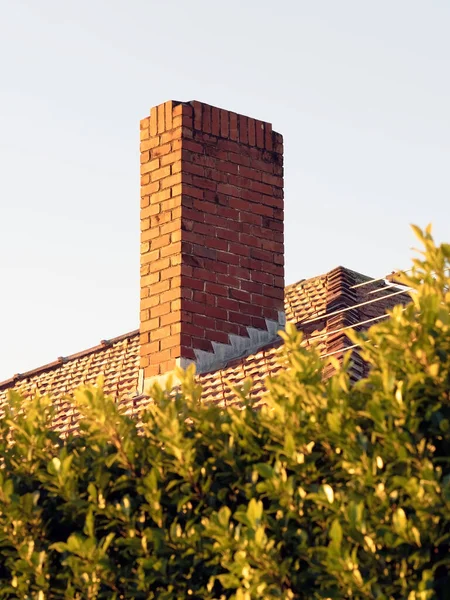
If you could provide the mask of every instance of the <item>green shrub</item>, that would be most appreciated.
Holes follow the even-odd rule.
[[[183,377],[178,393],[155,388],[153,401],[138,424],[120,414],[113,400],[104,397],[100,388],[81,389],[72,400],[81,414],[78,434],[62,440],[51,429],[53,410],[50,400],[39,396],[27,402],[12,392],[9,411],[0,424],[0,598],[109,598],[208,599],[301,598],[421,599],[450,598],[449,564],[450,508],[449,434],[450,300],[449,283],[450,245],[435,246],[429,231],[418,232],[426,251],[404,282],[413,288],[411,305],[394,309],[391,318],[352,338],[372,367],[369,378],[352,385],[348,374],[349,356],[330,381],[322,381],[322,361],[315,352],[301,348],[301,334],[289,326],[280,359],[288,368],[269,382],[265,407],[255,411],[246,399],[250,384],[235,392],[242,398],[242,409],[200,404],[200,390],[190,369]]]

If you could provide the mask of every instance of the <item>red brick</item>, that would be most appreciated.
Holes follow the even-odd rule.
[[[238,324],[243,324],[241,325],[248,326],[249,324],[249,320],[248,316],[243,314],[240,312],[234,312],[230,311],[228,314],[229,316],[229,320],[234,322]]]
[[[244,302],[250,302],[251,298],[251,294],[248,292],[244,290],[230,289],[229,293],[230,293],[231,298]]]
[[[230,129],[229,136],[230,134],[230,139],[233,140],[237,141],[239,139],[238,130],[238,118],[237,114],[233,113],[230,113]]]
[[[251,210],[251,205],[248,204],[246,205],[248,209],[249,210],[240,212],[239,217],[240,221],[243,223],[247,223],[251,224],[256,227],[261,225],[263,221],[263,216],[259,215],[248,211]]]
[[[274,187],[282,188],[283,186],[283,179],[281,176],[273,175],[272,174],[263,172],[262,175],[262,182],[271,186],[276,186]]]
[[[249,118],[248,121],[248,141],[249,145],[254,146],[255,146],[256,142],[256,136],[255,121],[253,118]]]
[[[145,197],[141,197],[140,204],[141,209],[143,209],[149,206],[150,202],[150,200],[149,196],[143,196]]]
[[[208,243],[211,248],[223,251],[228,251],[229,247],[229,245],[228,241],[218,238],[212,238],[214,239],[210,239]]]
[[[230,174],[233,174],[238,175],[240,172],[240,166],[227,160],[217,160],[216,163],[216,168],[220,171]]]
[[[219,136],[220,134],[220,110],[216,107],[212,107],[212,114],[211,129],[211,133],[214,135]]]
[[[203,189],[216,190],[217,188],[217,183],[208,179],[197,176],[192,176],[192,183],[194,187],[197,187]],[[220,184],[218,185],[222,185],[224,184]],[[184,177],[183,180],[184,182]]]
[[[190,173],[194,175],[203,176],[205,175],[205,170],[203,166],[193,163],[192,163],[187,162],[183,164],[182,171],[185,172]]]
[[[196,101],[193,102],[194,114],[194,126],[196,130],[201,130],[202,126],[202,106],[200,102]]]
[[[164,179],[162,179],[161,184],[162,189],[166,189],[167,188],[172,187],[178,184],[181,184],[182,180],[182,174],[180,173],[176,173],[176,174],[169,176],[164,176]],[[183,172],[183,179],[187,177]],[[164,169],[166,169],[170,169],[170,167],[164,167]],[[161,172],[163,169],[160,169]]]
[[[160,139],[160,144],[165,144],[176,141],[180,140],[184,127],[178,127],[178,128],[167,131],[161,134]],[[172,144],[172,149],[177,150],[179,149],[176,144]]]
[[[274,212],[272,208],[268,206],[264,205],[260,205],[256,203],[255,204],[253,210],[258,214],[262,216],[272,217],[274,216]]]
[[[150,119],[150,123],[149,132],[151,137],[157,136],[158,130],[157,107],[155,107],[151,110]]]
[[[213,295],[217,297],[221,296],[223,297],[227,297],[229,293],[229,291],[226,287],[226,286],[214,283],[209,282],[205,282],[205,291],[208,293]]]
[[[247,166],[251,166],[252,163],[251,158],[242,153],[236,152],[237,153],[232,152],[228,152],[228,161],[240,165]]]
[[[224,332],[215,330],[211,330],[208,334],[208,339],[215,342],[224,344],[228,344],[230,343],[229,334]]]
[[[255,122],[256,142],[257,147],[263,149],[265,144],[264,143],[264,123],[260,121],[256,120]]]
[[[263,243],[262,239],[254,235],[249,234],[242,231],[239,235],[239,242],[246,245],[250,247],[261,247]],[[251,226],[246,226],[249,227]]]
[[[273,253],[269,251],[256,248],[251,248],[250,251],[250,256],[258,260],[268,261],[272,261],[273,259]]]
[[[239,309],[241,313],[250,316],[262,317],[265,313],[265,309],[259,304],[254,304],[249,301],[239,302]]]
[[[261,181],[264,174],[258,169],[253,168],[253,166],[249,167],[244,166],[240,166],[239,171],[240,176],[243,178],[247,178],[251,180],[253,180],[251,184],[252,186],[254,181],[258,181],[259,182]]]
[[[151,243],[151,249],[154,250],[161,248],[170,244],[170,234],[161,235],[161,231],[158,231],[158,236],[154,238]],[[160,266],[161,269],[169,266],[169,261],[165,257],[164,261],[158,261],[158,265],[167,265],[165,266]]]
[[[166,350],[170,348],[172,348],[179,347],[180,343],[180,336],[178,335],[170,335],[165,338],[161,339],[160,344],[161,342],[161,350]]]
[[[239,265],[239,257],[234,254],[229,252],[217,251],[217,260],[220,261],[224,262],[231,265]]]
[[[236,223],[235,229],[231,230],[226,228],[217,228],[215,231],[217,238],[222,239],[233,242],[239,242],[239,233],[241,228],[240,224]]]
[[[159,276],[159,274],[152,273],[147,275],[146,275],[141,278],[141,284],[143,287],[147,286],[151,286],[159,282],[160,281]]]
[[[186,196],[201,199],[203,199],[204,195],[204,191],[203,190],[191,185],[189,185],[184,182],[183,183],[183,195]]]
[[[141,188],[141,197],[153,194],[153,193],[158,191],[160,186],[159,181],[156,181],[156,182],[145,185]]]
[[[151,308],[150,309],[150,314],[151,318],[160,317],[162,316],[170,313],[170,304],[160,304]]]
[[[202,314],[195,314],[193,317],[195,325],[203,329],[207,329],[211,330],[216,328],[216,320],[212,317],[206,316]]]
[[[275,287],[273,286],[263,286],[263,288],[262,292],[264,296],[275,298],[280,300],[284,298],[284,289]]]
[[[151,228],[141,233],[141,242],[144,243],[155,239],[160,236],[159,235],[159,228]]]
[[[168,130],[172,129],[172,121],[173,105],[172,101],[169,101],[165,103],[165,128]]]
[[[232,276],[239,277],[237,278],[243,279],[247,278],[248,280],[249,274],[249,273],[247,269],[242,268],[238,265],[229,265],[228,268],[228,273]]]
[[[172,112],[172,114],[173,118],[184,115],[183,114],[183,105],[180,103],[176,105],[173,105]]]
[[[178,231],[180,228],[181,219],[171,219],[169,214],[169,218],[168,220],[169,222],[162,224],[160,229],[161,235],[162,236],[163,236],[168,233],[170,233],[174,231]]]
[[[195,348],[209,352],[213,352],[213,348],[212,345],[210,341],[202,338],[192,338],[192,346]]]
[[[203,104],[202,107],[202,120],[203,128],[202,126],[203,131],[207,133],[211,133],[211,109],[213,108],[207,105]]]
[[[156,205],[147,205],[143,207],[142,206],[141,215],[141,219],[144,219],[152,217],[160,213],[160,207],[157,203]]]
[[[164,104],[162,104],[157,107],[158,133],[160,134],[164,132],[165,130],[165,108]]]
[[[162,145],[159,145],[151,150],[151,156],[152,158],[156,158],[167,155],[171,153],[172,153],[172,147],[170,143]]]
[[[189,139],[183,139],[182,142],[182,147],[183,151],[186,150],[195,153],[202,154],[206,151],[205,150],[204,146],[200,143],[196,141]]]
[[[212,215],[210,212],[204,213],[204,222],[211,225],[215,227],[232,228],[233,224],[233,221],[223,215],[221,208],[213,205],[211,208],[214,212]],[[233,218],[235,215],[235,213],[232,213]],[[218,212],[221,214],[216,214],[214,213]],[[200,205],[198,208],[200,209]]]
[[[171,325],[177,322],[180,322],[180,315],[179,311],[173,311],[159,317],[161,325],[162,326]]]
[[[228,137],[229,133],[229,115],[228,111],[222,110],[220,112],[220,133],[222,137]]]
[[[181,151],[177,150],[166,154],[160,157],[160,163],[161,167],[168,166],[166,165],[171,165],[171,173],[173,174],[181,169]]]
[[[220,297],[218,298],[217,299],[217,307],[227,310],[231,310],[236,311],[239,309],[239,301],[236,299],[234,299],[226,297]]]
[[[206,178],[218,183],[227,183],[230,176],[225,172],[221,171],[218,169],[214,167],[215,168],[205,168],[204,175]]]
[[[229,246],[229,252],[236,255],[241,256],[250,256],[252,251],[251,250],[247,245],[239,243],[230,243]]]
[[[162,363],[164,361],[169,361],[171,356],[170,351],[169,349],[163,350],[160,349],[159,352],[154,354],[150,355],[150,363],[151,365],[158,364]]]
[[[194,290],[205,291],[205,281],[197,276],[199,270],[194,270],[195,277],[182,277],[182,286]]]
[[[187,299],[184,299],[182,302],[183,310],[192,313],[200,313],[204,312],[205,308],[202,304],[197,303]]]
[[[255,181],[251,183],[251,189],[254,191],[261,193],[259,194],[264,194],[270,197],[275,196],[276,196],[277,192],[277,190],[272,186],[261,182]]]
[[[254,306],[267,307],[275,307],[279,306],[279,302],[276,298],[269,297],[262,295],[256,294],[252,294],[251,297],[251,302]]]
[[[159,317],[154,318],[146,320],[145,322],[141,323],[140,330],[141,333],[146,333],[144,332],[152,331],[156,329],[160,326],[160,322]]]
[[[265,146],[266,150],[272,151],[273,146],[272,139],[272,125],[269,123],[265,123]]]
[[[158,136],[154,137],[152,137],[147,140],[143,140],[140,144],[140,151],[143,152],[149,150],[151,150],[158,146],[160,141]]]
[[[252,281],[243,280],[241,283],[241,289],[249,292],[254,293],[260,294],[263,293],[263,287],[261,283],[257,283]],[[284,294],[284,290],[283,288],[283,292]]]
[[[275,253],[273,260],[276,265],[284,265],[284,254],[279,254],[278,252],[276,255]]]
[[[154,170],[151,175],[152,181],[153,182],[155,182],[163,178],[170,176],[171,172],[170,168],[171,167],[167,166],[166,167]]]
[[[252,208],[248,201],[241,198],[230,197],[228,203],[230,207],[238,211],[238,216],[239,220],[242,220],[242,214],[248,212],[252,211]]]
[[[199,338],[204,337],[205,335],[205,327],[200,326],[196,325],[196,317],[194,314],[194,319],[192,324],[185,324],[182,329],[184,334],[195,336]],[[210,320],[213,321],[215,320]]]
[[[235,323],[228,321],[216,320],[215,330],[226,332],[228,336],[230,334],[239,335],[240,333],[240,328],[241,326]]]
[[[216,319],[227,319],[227,311],[223,309],[216,307],[211,307],[209,306],[205,308],[205,314]]]
[[[242,194],[241,190],[238,187],[227,184],[221,183],[220,182],[217,186],[217,191],[228,196],[234,197],[236,198],[240,198]]]
[[[275,170],[276,164],[273,159],[273,153],[261,153],[261,150],[254,148],[250,148],[251,160],[251,167],[261,170],[261,172],[271,173],[273,174]]]
[[[182,224],[182,229],[187,231],[191,231],[195,228],[195,223],[204,223],[204,213],[200,212],[200,211],[188,208],[185,207],[183,211]],[[205,233],[212,233],[212,229],[210,228],[205,231]],[[184,239],[190,239],[187,235]],[[193,238],[193,242],[198,238]]]
[[[238,116],[239,120],[239,141],[243,143],[243,144],[247,144],[248,142],[248,118],[244,116],[240,115]]]
[[[267,329],[267,325],[265,320],[263,317],[253,316],[252,315],[251,320],[252,327],[259,329],[265,330]]]
[[[141,288],[141,297],[140,308],[141,310],[145,310],[153,307],[158,305],[159,303],[159,296],[149,296],[149,288],[145,287]]]
[[[162,258],[169,257],[176,254],[181,254],[182,243],[180,242],[174,242],[170,241],[172,242],[167,246],[162,247],[160,250],[160,257]],[[179,273],[180,271],[179,266],[176,267]]]
[[[171,301],[178,299],[180,296],[180,288],[176,288],[174,289],[170,289],[161,293],[160,296],[160,302],[161,304],[173,302]]]
[[[146,346],[141,346],[141,352],[145,355],[152,355],[158,352],[160,347],[159,341],[154,341],[156,342],[151,342],[145,345]]]
[[[206,293],[195,290],[194,289],[192,296],[192,298],[194,302],[198,302],[204,304],[212,303],[214,302],[214,298]]]
[[[261,241],[261,247],[265,250],[278,253],[284,253],[284,246],[283,242],[279,242],[274,240],[264,239],[264,237]]]
[[[196,256],[210,259],[214,261],[216,261],[217,254],[216,250],[213,249],[209,247],[207,247],[207,241],[205,238],[205,245],[201,244],[199,244],[195,247],[194,252]],[[197,228],[200,229],[200,227],[205,227],[201,225],[198,225]]]

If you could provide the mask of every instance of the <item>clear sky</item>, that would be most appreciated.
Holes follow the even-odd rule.
[[[379,0],[372,2],[357,0],[229,0],[222,2],[211,0],[3,0],[0,4],[0,304],[0,380],[139,327],[139,120],[148,115],[150,107],[170,99],[198,100],[271,122],[285,138],[286,283],[319,274],[340,264],[376,277],[409,264],[414,240],[408,225],[433,223],[436,239],[450,241],[450,2],[446,0]]]

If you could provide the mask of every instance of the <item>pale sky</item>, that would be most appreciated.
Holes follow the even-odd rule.
[[[1,287],[0,330],[0,381],[138,327],[139,307],[139,120],[148,115],[150,107],[170,99],[198,100],[273,123],[285,141],[286,284],[322,273],[340,264],[375,277],[409,265],[414,241],[408,223],[433,224],[437,240],[450,242],[450,2],[446,0],[318,0],[228,0],[224,3],[211,0],[0,0],[0,275]]]

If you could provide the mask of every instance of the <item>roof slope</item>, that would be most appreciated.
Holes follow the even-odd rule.
[[[408,302],[408,296],[396,288],[389,288],[383,280],[372,282],[371,278],[342,267],[338,267],[328,273],[314,278],[300,281],[285,288],[285,304],[286,318],[304,332],[306,346],[314,342],[322,355],[333,354],[342,355],[349,343],[344,330],[350,326],[367,327],[395,304]],[[66,399],[79,385],[94,383],[99,375],[104,376],[104,388],[106,393],[115,397],[127,415],[136,415],[148,401],[139,392],[139,333],[137,330],[110,340],[104,341],[98,346],[56,361],[29,372],[17,375],[0,384],[0,417],[7,400],[7,390],[14,389],[25,395],[33,394],[37,389],[42,394],[49,394],[58,408],[55,429],[65,433],[76,427],[77,416],[72,406]],[[274,375],[279,368],[276,359],[279,342],[248,356],[235,360],[223,369],[199,376],[199,381],[203,386],[203,395],[206,401],[226,403],[233,401],[233,395],[227,382],[237,385],[249,376],[254,379],[253,395],[256,403],[260,398],[265,388],[264,381],[268,375]],[[359,364],[355,353],[355,378],[364,374],[364,365]]]

